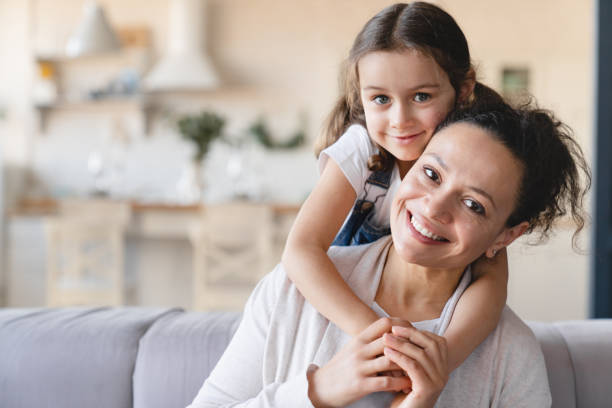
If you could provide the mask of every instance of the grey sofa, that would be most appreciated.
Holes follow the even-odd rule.
[[[238,313],[205,313],[185,312],[179,309],[106,308],[76,309],[0,309],[0,408],[78,407],[147,408],[179,408],[189,404],[216,363],[237,327],[240,317]],[[541,344],[546,360],[554,407],[612,407],[612,320],[529,323]]]

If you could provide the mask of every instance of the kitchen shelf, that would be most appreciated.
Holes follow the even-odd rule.
[[[138,96],[103,98],[99,99],[72,101],[58,101],[52,104],[42,104],[34,105],[39,117],[39,130],[44,133],[46,131],[50,115],[56,112],[91,113],[100,113],[104,114],[113,113],[124,113],[128,111],[133,111],[140,114],[145,134],[149,134],[152,120],[153,106],[144,95],[136,95]]]

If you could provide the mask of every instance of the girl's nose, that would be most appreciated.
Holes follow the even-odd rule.
[[[428,195],[426,199],[425,206],[425,213],[428,217],[441,223],[442,224],[449,224],[452,220],[452,215],[449,208],[450,204],[450,199],[449,195],[444,192],[440,190],[438,190]]]
[[[403,129],[407,127],[411,124],[412,118],[412,114],[409,106],[401,103],[395,103],[391,112],[391,116],[390,121],[391,127],[398,129]]]

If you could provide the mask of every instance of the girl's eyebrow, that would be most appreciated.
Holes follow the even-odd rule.
[[[426,83],[424,84],[420,84],[411,88],[408,89],[408,91],[415,91],[419,89],[428,88],[440,88],[440,84],[434,83]],[[367,91],[369,90],[384,91],[386,90],[386,88],[374,85],[369,85],[367,86],[362,88],[362,90]]]
[[[495,209],[496,207],[495,201],[494,201],[492,196],[484,190],[480,188],[473,186],[466,186],[470,189],[474,191],[487,198],[492,204]],[[425,156],[429,156],[436,160],[441,167],[446,171],[448,171],[448,167],[447,165],[441,157],[436,154],[432,152],[422,154]]]

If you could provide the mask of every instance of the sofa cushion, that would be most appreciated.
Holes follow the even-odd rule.
[[[132,406],[132,376],[137,353],[139,339],[155,320],[167,313],[168,309],[145,309],[71,308],[67,309],[34,309],[22,310],[0,309],[0,386],[1,406],[14,408],[53,407],[71,408],[98,407],[128,408]]]
[[[190,404],[227,346],[237,328],[241,315],[237,313],[202,313],[192,312],[190,313],[172,313],[157,321],[148,331],[141,340],[134,376],[134,408],[183,408]]]

